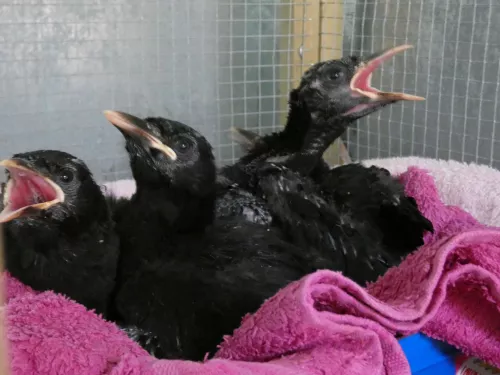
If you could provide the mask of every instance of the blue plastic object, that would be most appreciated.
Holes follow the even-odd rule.
[[[417,334],[403,338],[399,341],[409,362],[412,374],[415,375],[431,375],[435,374],[446,375],[453,375],[456,373],[455,362],[455,357],[459,354],[458,350],[451,346],[442,342],[430,338],[421,334]]]

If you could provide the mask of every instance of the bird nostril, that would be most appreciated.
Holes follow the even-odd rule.
[[[162,157],[163,154],[162,151],[159,150],[155,148],[150,148],[150,152],[152,157],[156,159]]]

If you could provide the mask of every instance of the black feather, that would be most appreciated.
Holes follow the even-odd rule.
[[[364,59],[357,57],[349,57],[344,59],[318,63],[305,73],[299,86],[290,93],[290,109],[287,124],[284,130],[252,140],[254,147],[236,163],[221,170],[221,174],[240,189],[255,191],[256,186],[252,184],[259,168],[267,162],[284,164],[289,169],[313,180],[317,187],[317,194],[341,215],[346,217],[353,226],[362,223],[367,227],[373,228],[371,232],[374,242],[381,242],[388,252],[398,256],[407,254],[422,245],[425,232],[433,230],[432,223],[422,215],[413,199],[405,195],[403,187],[400,182],[385,170],[374,167],[367,168],[358,164],[339,166],[331,170],[323,160],[318,158],[355,120],[394,102],[384,102],[346,116],[342,113],[350,113],[349,109],[354,109],[359,103],[355,98],[345,94],[350,92],[349,84],[358,63]],[[237,206],[232,212],[242,212],[238,207],[241,202],[228,200],[224,204]],[[342,72],[341,77],[333,79],[337,72]],[[264,203],[263,213],[269,207]]]
[[[382,246],[378,232],[369,223],[362,220],[357,220],[345,212],[340,212],[329,202],[321,196],[319,187],[310,179],[285,166],[266,162],[259,170],[256,186],[256,193],[264,197],[275,220],[275,224],[287,235],[287,239],[307,252],[312,249],[333,260],[334,269],[362,285],[369,281],[374,281],[390,267],[397,263],[398,258],[394,257]]]
[[[31,210],[29,216],[23,215],[5,224],[6,258],[6,268],[15,277],[25,284],[39,291],[52,290],[65,295],[100,313],[106,313],[109,296],[114,286],[116,267],[119,245],[108,206],[99,186],[94,181],[91,173],[83,162],[71,155],[60,151],[36,151],[14,155],[15,159],[39,174],[48,178],[61,188],[65,196],[64,202],[56,204],[45,210]],[[14,184],[13,189],[26,189],[15,193],[18,198],[21,193],[26,201],[33,200],[40,190],[34,181],[27,181],[28,185]],[[72,176],[69,182],[67,176]],[[14,194],[11,190],[10,197]]]
[[[335,264],[314,250],[308,251],[292,246],[281,238],[281,232],[240,218],[224,218],[214,219],[216,183],[216,171],[211,148],[205,138],[185,125],[160,118],[141,119],[133,118],[134,125],[148,131],[156,140],[125,135],[133,173],[136,179],[137,189],[122,217],[117,218],[118,231],[122,239],[120,269],[121,280],[116,299],[116,307],[121,325],[128,328],[144,347],[158,357],[201,360],[207,352],[214,353],[224,334],[231,334],[239,325],[244,315],[255,311],[265,299],[272,296],[282,287],[319,268],[332,268]],[[176,151],[176,159],[151,153],[152,146],[158,141]],[[193,146],[182,154],[177,146],[183,139]]]
[[[383,242],[389,251],[395,254],[405,255],[423,244],[423,236],[426,231],[433,232],[432,223],[422,215],[414,199],[405,195],[404,188],[398,180],[390,175],[387,170],[375,166],[365,167],[359,164],[350,164],[337,167],[324,174],[321,183],[321,188],[328,200],[336,205],[340,212],[351,215],[355,220],[362,221],[375,228],[381,233]]]

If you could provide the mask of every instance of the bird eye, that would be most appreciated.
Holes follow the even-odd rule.
[[[66,171],[62,171],[60,175],[60,180],[65,183],[68,183],[72,181],[74,177],[73,173],[70,171],[64,170]]]
[[[182,138],[178,140],[175,145],[175,151],[179,152],[180,153],[185,153],[187,152],[191,149],[192,145],[192,144],[188,139]]]
[[[330,73],[330,78],[333,80],[338,80],[344,76],[344,72],[340,71],[341,70],[337,70]]]

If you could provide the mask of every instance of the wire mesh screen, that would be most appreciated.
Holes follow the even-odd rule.
[[[265,134],[285,124],[287,94],[313,57],[322,59],[337,58],[343,53],[366,53],[403,43],[415,44],[416,49],[386,65],[373,82],[382,89],[402,90],[427,97],[427,102],[397,104],[360,122],[346,137],[349,150],[354,159],[407,155],[419,155],[478,162],[500,167],[499,136],[495,130],[499,120],[496,109],[499,87],[500,6],[493,0],[428,1],[406,0],[309,0],[202,0],[192,1],[170,0],[5,0],[0,3],[0,149],[1,158],[26,150],[49,148],[69,151],[87,162],[99,180],[109,180],[131,176],[121,135],[106,122],[101,113],[103,109],[118,109],[140,115],[164,116],[186,122],[201,131],[214,146],[219,164],[231,162],[241,154],[241,149],[230,140],[229,127],[239,126]]]
[[[228,139],[228,127],[235,125],[262,132],[270,131],[283,121],[281,117],[286,110],[283,100],[288,93],[294,63],[292,57],[294,35],[292,1],[210,0],[185,1],[179,0],[11,0],[0,3],[0,112],[2,119],[0,130],[0,157],[7,157],[17,152],[46,148],[69,151],[87,162],[98,180],[110,180],[131,176],[121,135],[103,119],[102,109],[117,109],[143,116],[163,116],[186,122],[201,131],[214,146],[217,158],[222,164],[238,156],[239,148]]]
[[[500,4],[495,0],[436,0],[432,1],[408,0],[368,0],[364,1],[344,0],[344,53],[365,53],[399,44],[409,43],[415,45],[415,50],[404,57],[396,57],[393,64],[387,64],[379,75],[373,79],[374,86],[387,90],[399,90],[427,97],[426,102],[397,104],[360,122],[356,129],[349,130],[348,143],[349,150],[356,159],[410,155],[455,159],[461,161],[482,163],[500,167],[500,135],[496,128],[500,121],[497,107],[499,95],[500,19]]]
[[[294,59],[293,54],[299,54],[295,47],[296,41],[304,39],[303,30],[298,30],[294,22],[305,22],[308,1],[278,0],[242,0],[220,2],[217,17],[218,60],[219,74],[217,87],[218,123],[217,129],[218,159],[223,164],[233,161],[241,155],[242,149],[231,140],[230,133],[231,126],[241,127],[262,134],[270,132],[283,125],[284,118],[287,112],[287,103],[288,93],[291,89],[295,69],[301,66],[300,60]],[[297,16],[297,7],[301,8],[300,16]]]

